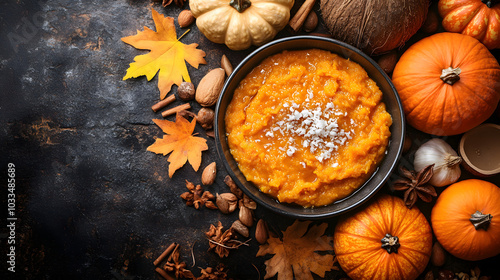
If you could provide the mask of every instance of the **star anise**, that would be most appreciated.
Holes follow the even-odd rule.
[[[184,193],[179,196],[185,200],[186,200],[186,206],[194,206],[198,210],[202,205],[210,209],[217,209],[217,207],[212,200],[216,197],[208,191],[203,191],[203,189],[200,185],[196,185],[196,186],[192,183],[186,180],[186,187],[189,191]]]
[[[176,248],[172,253],[171,257],[171,261],[167,261],[164,267],[165,270],[169,272],[173,272],[174,273],[176,278],[195,279],[194,275],[193,274],[190,270],[186,269],[186,265],[187,266],[185,262],[180,262],[179,259],[179,251],[177,246]]]
[[[227,272],[223,270],[225,270],[224,264],[220,263],[214,270],[212,267],[208,267],[205,269],[201,269],[201,276],[196,279],[198,280],[226,280],[227,278]]]
[[[428,183],[433,175],[433,170],[434,164],[433,164],[426,167],[419,172],[409,170],[404,167],[401,167],[401,171],[404,177],[407,177],[403,179],[396,180],[393,185],[394,189],[400,191],[405,189],[404,197],[404,201],[407,207],[411,209],[414,205],[418,198],[426,202],[431,202],[433,197],[437,197],[437,194],[434,187]]]

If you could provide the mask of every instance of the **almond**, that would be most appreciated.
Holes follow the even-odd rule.
[[[245,226],[250,227],[253,225],[253,210],[250,209],[244,206],[241,206],[239,212],[239,219]]]
[[[220,68],[216,68],[207,73],[201,80],[198,86],[196,91],[195,98],[198,103],[204,107],[208,107],[212,106],[216,103],[219,96],[221,92],[223,85],[224,85],[225,73],[224,69]]]
[[[256,226],[255,237],[257,241],[261,244],[262,244],[266,243],[269,237],[269,234],[267,224],[263,219],[259,219]]]
[[[178,17],[178,23],[181,28],[182,28],[186,27],[190,25],[195,21],[195,17],[194,16],[190,10],[185,10],[181,11]]]
[[[240,220],[236,220],[232,225],[231,228],[232,228],[238,233],[244,237],[249,237],[249,231],[248,227],[245,226]]]
[[[225,56],[227,55],[223,55],[221,59],[221,66],[224,70],[227,76],[230,76],[233,71],[233,68],[231,63],[227,57]]]
[[[216,164],[217,163],[213,162],[210,164],[203,170],[201,180],[203,185],[210,185],[214,183],[216,176]]]
[[[440,243],[436,241],[432,247],[431,262],[434,266],[439,267],[444,265],[446,261],[446,254],[443,248]]]

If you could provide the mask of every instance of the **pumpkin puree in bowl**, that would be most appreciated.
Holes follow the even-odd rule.
[[[375,83],[361,66],[328,51],[316,49],[285,51],[267,58],[243,79],[236,90],[226,112],[225,121],[228,143],[230,151],[247,180],[253,182],[263,192],[277,198],[280,202],[295,203],[305,207],[321,206],[330,204],[349,195],[367,181],[383,158],[387,147],[390,135],[391,116],[385,109],[385,104],[381,102],[382,93]]]

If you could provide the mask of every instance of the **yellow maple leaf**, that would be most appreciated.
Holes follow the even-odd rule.
[[[147,150],[158,154],[166,155],[171,153],[168,159],[169,165],[169,177],[171,178],[175,171],[183,166],[187,160],[196,172],[201,164],[202,151],[208,150],[208,147],[204,138],[198,137],[192,135],[196,124],[196,119],[194,119],[190,122],[180,115],[177,114],[175,123],[167,120],[153,119],[153,120],[162,130],[166,135],[162,138],[157,138],[155,142],[147,148]]]
[[[181,43],[177,37],[173,18],[163,16],[152,8],[152,15],[156,28],[156,32],[145,26],[143,31],[137,31],[136,35],[126,37],[122,38],[122,41],[138,49],[143,49],[152,50],[147,54],[136,56],[133,63],[131,63],[123,80],[130,78],[134,78],[145,75],[149,82],[159,70],[158,80],[158,85],[161,99],[164,99],[174,83],[180,85],[183,81],[191,82],[185,61],[197,69],[200,64],[205,64],[205,52],[195,48],[199,45],[195,43],[188,45]]]
[[[332,244],[333,238],[323,235],[329,224],[313,225],[306,234],[311,221],[301,222],[297,220],[283,232],[283,239],[271,237],[268,239],[268,243],[260,246],[257,256],[263,256],[267,254],[274,254],[273,257],[265,262],[266,268],[266,274],[263,279],[268,279],[278,274],[278,280],[292,279],[303,280],[313,280],[312,272],[323,278],[326,271],[332,270],[334,257],[330,254],[319,255],[315,251],[333,251],[333,246]]]

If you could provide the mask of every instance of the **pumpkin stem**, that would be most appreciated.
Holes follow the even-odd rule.
[[[479,211],[474,212],[476,213],[471,214],[470,222],[473,224],[476,230],[483,229],[483,230],[487,230],[492,219],[492,215],[490,214],[484,214]]]
[[[460,80],[459,74],[461,73],[461,69],[457,67],[458,68],[454,68],[450,67],[449,68],[443,69],[440,77],[443,81],[444,82],[450,85],[452,85],[459,80]]]
[[[240,13],[241,13],[245,10],[251,6],[251,2],[248,0],[231,0],[229,4],[229,5],[235,9]]]
[[[382,245],[380,246],[384,249],[386,249],[389,254],[395,252],[393,253],[398,253],[398,248],[400,247],[399,240],[397,236],[391,236],[391,235],[387,233],[384,238],[381,239]]]
[[[493,7],[495,5],[500,1],[496,0],[481,0],[481,2],[482,2],[489,8]]]

